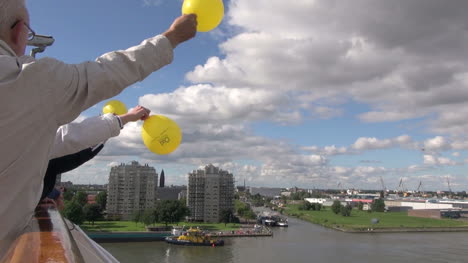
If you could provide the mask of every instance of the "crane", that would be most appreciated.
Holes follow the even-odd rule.
[[[417,188],[417,192],[421,192],[420,191],[422,185],[422,181],[420,181],[418,187]]]
[[[343,188],[343,186],[341,182],[339,182],[337,186],[338,189],[340,193],[344,193]]]
[[[399,186],[399,191],[403,192],[407,192],[408,190],[405,186],[404,181],[403,179],[405,178],[401,177],[400,180],[399,184],[398,188]]]
[[[382,177],[383,176],[380,176],[380,180],[382,188],[383,195],[385,196],[386,194],[386,190],[387,190],[385,186],[384,181]]]
[[[452,189],[451,189],[449,176],[446,176],[447,183],[448,187],[449,193],[452,194]]]

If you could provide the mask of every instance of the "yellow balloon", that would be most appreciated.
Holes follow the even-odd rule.
[[[116,100],[110,100],[112,101],[108,101],[104,106],[102,110],[103,114],[112,113],[117,115],[121,115],[127,113],[127,109],[125,105],[125,104],[120,101]]]
[[[197,15],[197,31],[204,32],[210,31],[219,25],[223,18],[224,14],[224,6],[222,0],[184,0],[182,7],[182,14],[191,14],[193,13]]]
[[[180,143],[182,139],[182,135],[180,127],[171,119],[167,117],[160,115],[152,115],[144,121],[142,129],[142,138],[145,145],[148,149],[154,153],[162,155],[168,154],[176,150]]]

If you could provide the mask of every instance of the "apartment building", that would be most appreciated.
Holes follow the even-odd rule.
[[[187,191],[187,205],[191,211],[190,219],[195,221],[212,222],[220,222],[222,210],[234,210],[234,181],[233,174],[209,164],[202,169],[195,170],[187,175],[189,175]]]
[[[131,219],[132,215],[135,211],[143,211],[146,209],[154,208],[157,197],[157,189],[158,175],[155,169],[147,164],[141,165],[136,161],[133,161],[129,164],[122,164],[112,167],[109,176],[107,203],[106,207],[108,218],[120,218],[126,220]]]

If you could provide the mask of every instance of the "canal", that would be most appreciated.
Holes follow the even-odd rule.
[[[187,247],[172,245],[162,242],[134,243],[106,243],[100,244],[123,263],[130,262],[148,262],[221,263],[262,262],[275,263],[330,262],[334,263],[353,262],[468,262],[468,233],[365,233],[344,233],[329,229],[293,218],[289,218],[289,228],[273,228],[274,237],[238,238],[225,238],[226,243],[224,247]]]

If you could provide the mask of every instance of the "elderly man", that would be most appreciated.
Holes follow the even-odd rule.
[[[0,259],[4,254],[10,245],[27,227],[41,194],[43,177],[50,157],[50,152],[58,127],[73,120],[84,110],[103,100],[114,96],[130,85],[143,79],[153,72],[170,63],[173,57],[173,49],[179,44],[195,36],[196,32],[196,15],[184,15],[176,19],[167,31],[160,35],[144,40],[141,44],[122,51],[111,52],[100,56],[96,60],[74,65],[70,65],[51,58],[35,59],[24,54],[27,41],[35,36],[29,22],[29,17],[24,0],[0,0],[0,132]]]

